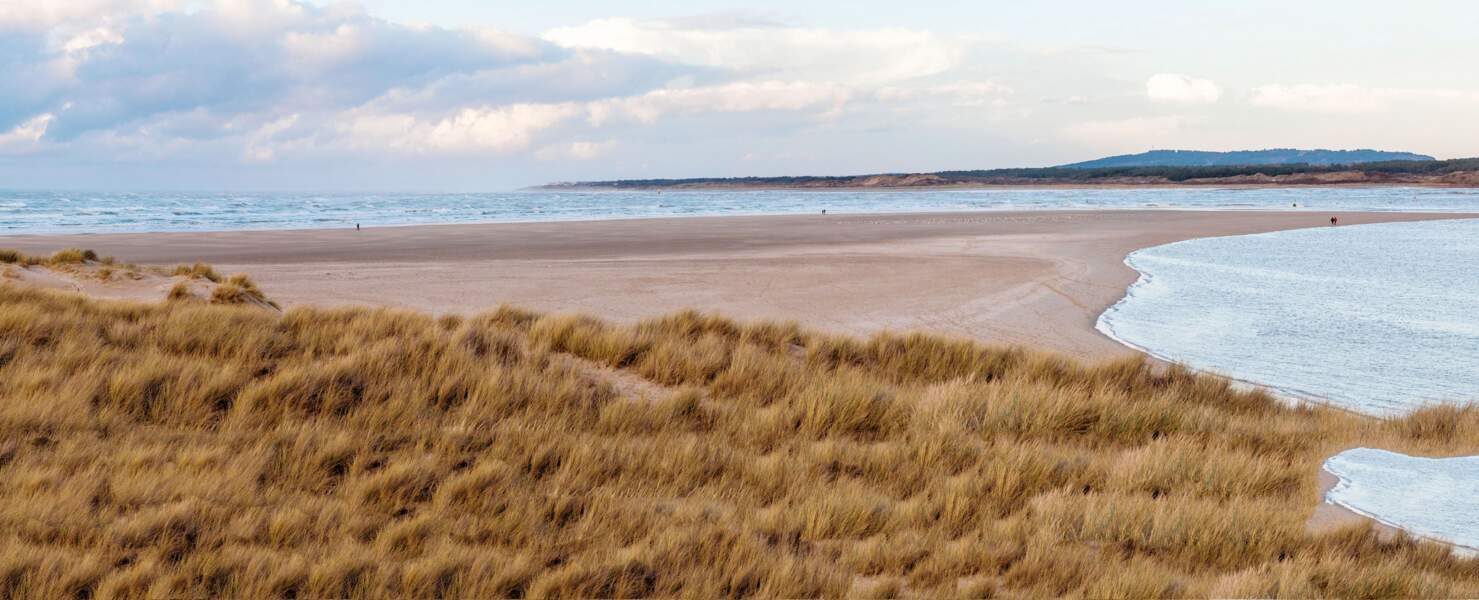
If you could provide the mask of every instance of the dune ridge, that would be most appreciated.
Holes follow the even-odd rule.
[[[282,314],[253,305],[91,300],[70,292],[0,288],[0,529],[0,592],[9,597],[273,596],[324,597],[901,596],[1082,595],[1096,597],[1273,596],[1472,596],[1479,592],[1479,563],[1431,542],[1381,535],[1364,523],[1311,532],[1304,524],[1319,495],[1315,474],[1323,458],[1341,445],[1379,445],[1416,453],[1468,452],[1479,433],[1479,410],[1461,409],[1378,422],[1319,407],[1297,407],[1177,368],[1153,369],[1137,356],[1091,365],[1050,354],[920,334],[828,335],[780,322],[738,322],[709,314],[682,312],[629,324],[503,308],[466,317],[369,308],[293,308]]]

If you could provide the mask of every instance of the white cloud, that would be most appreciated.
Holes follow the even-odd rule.
[[[615,147],[615,142],[609,140],[600,142],[586,141],[576,141],[546,146],[535,152],[535,157],[541,160],[559,160],[563,159],[590,160],[604,155]]]
[[[318,71],[343,63],[366,51],[369,42],[362,28],[354,24],[344,23],[326,31],[287,31],[278,36],[278,42],[288,56],[293,57],[293,66],[305,71]]]
[[[850,96],[849,90],[838,85],[801,82],[762,81],[758,82],[740,82],[714,86],[655,90],[638,96],[597,101],[588,105],[588,119],[591,124],[599,126],[616,114],[644,123],[652,123],[665,114],[729,113],[761,111],[795,111],[819,109],[831,114],[838,111]]]
[[[21,116],[51,111],[56,117],[47,136],[64,142],[93,133],[122,133],[150,121],[173,120],[179,115],[210,114],[217,123],[249,115],[260,121],[300,113],[305,123],[367,103],[397,90],[416,90],[458,76],[513,71],[528,65],[557,64],[572,54],[546,42],[485,29],[459,30],[405,26],[375,19],[352,5],[317,6],[286,0],[221,0],[192,3],[193,9],[158,18],[150,16],[165,3],[81,1],[98,14],[72,11],[69,3],[23,3],[23,11],[6,6],[13,26],[23,28],[8,37],[0,62],[0,88],[22,91],[0,95],[0,128],[13,126]],[[460,107],[517,103],[517,89],[460,100]],[[617,81],[611,84],[625,94],[634,91]],[[72,110],[57,110],[70,101]]]
[[[72,36],[63,46],[63,50],[69,54],[82,52],[101,45],[122,43],[125,39],[115,30],[106,26],[99,26]]]
[[[822,115],[835,114],[849,98],[849,92],[840,86],[799,82],[741,82],[705,87],[661,89],[633,96],[602,99],[588,102],[530,103],[462,108],[444,116],[430,117],[400,112],[377,112],[361,107],[342,117],[347,124],[338,132],[347,146],[362,150],[378,149],[417,154],[494,152],[505,153],[529,148],[539,134],[581,116],[589,127],[601,127],[618,118],[645,125],[657,124],[664,116],[684,116],[765,111],[809,111]],[[535,154],[540,159],[560,158],[591,159],[607,151],[610,142],[575,141],[544,145]]]
[[[1160,102],[1191,103],[1214,103],[1222,96],[1222,88],[1212,80],[1196,78],[1178,74],[1162,73],[1151,76],[1146,83],[1146,94],[1150,100]]]
[[[544,38],[565,47],[595,48],[660,57],[675,62],[723,69],[764,78],[790,79],[799,78],[861,84],[881,84],[931,76],[946,72],[960,63],[965,43],[926,31],[903,29],[843,30],[791,27],[741,20],[730,23],[653,21],[613,18],[591,21],[582,25],[551,29]]]
[[[283,146],[290,147],[298,145],[295,141],[279,142],[276,138],[284,133],[289,131],[299,122],[301,115],[293,114],[267,123],[258,128],[249,136],[242,153],[243,161],[263,163],[273,161],[277,155],[278,148]]]
[[[1234,93],[1209,79],[1163,72],[1145,80],[1145,96],[1120,94],[1126,76],[1138,84],[1145,65],[1187,58],[1103,52],[1091,40],[1035,39],[1021,41],[902,28],[855,29],[789,25],[735,13],[664,21],[618,18],[579,22],[532,37],[489,28],[450,28],[385,21],[352,0],[0,0],[0,153],[0,175],[25,177],[28,167],[64,165],[73,174],[103,178],[121,173],[166,180],[175,172],[232,173],[245,161],[279,173],[308,172],[298,182],[349,169],[317,168],[393,156],[382,164],[406,165],[400,182],[418,181],[417,160],[469,167],[468,182],[573,178],[631,168],[650,175],[746,174],[747,169],[828,172],[1044,164],[1063,158],[1062,149],[1114,151],[1160,146],[1262,146],[1280,144],[1387,144],[1452,155],[1473,152],[1461,136],[1479,102],[1473,91],[1284,83]],[[1392,111],[1357,134],[1324,121],[1260,113],[1265,121],[1249,120],[1233,107],[1209,112],[1200,103],[1222,102],[1225,96],[1270,109],[1351,113]],[[716,148],[726,156],[754,156],[761,162],[742,168],[716,159]],[[1443,86],[1464,87],[1473,79],[1448,78]],[[511,156],[543,160],[486,160]],[[1166,104],[1149,111],[1145,100]]]
[[[881,102],[903,102],[937,98],[946,100],[953,107],[969,107],[999,104],[1014,92],[1012,88],[995,82],[987,81],[959,81],[945,84],[901,86],[889,86],[878,89],[873,95]]]
[[[7,152],[18,152],[35,146],[45,134],[54,117],[52,113],[45,113],[34,117],[24,122],[7,132],[0,134],[0,151]]]
[[[546,37],[523,36],[489,28],[453,29],[385,22],[352,3],[323,3],[288,0],[0,0],[0,27],[19,28],[0,59],[0,106],[0,131],[9,151],[55,145],[56,156],[226,164],[358,160],[374,154],[463,157],[520,154],[549,159],[592,160],[609,156],[611,136],[647,136],[680,147],[685,134],[701,128],[709,139],[765,136],[799,122],[825,121],[825,127],[880,131],[905,128],[891,109],[978,120],[977,107],[999,105],[1015,90],[964,59],[984,41],[898,28],[859,30],[795,27],[730,15],[661,21],[610,19],[550,31]]]
[[[9,27],[20,28],[47,28],[77,21],[92,21],[117,18],[124,16],[151,15],[178,10],[187,4],[184,0],[5,0],[0,6],[0,29]]]
[[[364,115],[351,120],[345,132],[349,137],[351,146],[363,149],[382,148],[401,152],[418,153],[450,152],[454,153],[493,152],[508,152],[522,149],[530,145],[535,135],[581,113],[580,107],[573,103],[554,104],[519,104],[497,107],[465,108],[450,116],[434,119],[425,119],[405,114]]]

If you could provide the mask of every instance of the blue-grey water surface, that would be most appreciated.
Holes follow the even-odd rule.
[[[542,221],[716,215],[798,214],[827,210],[833,213],[869,213],[989,210],[1136,209],[1144,208],[1435,211],[1479,210],[1479,190],[1430,188],[1368,187],[1360,188],[1321,188],[1013,189],[873,191],[637,191],[408,194],[362,193],[237,193],[0,191],[0,234],[79,233],[324,228],[451,223]]]

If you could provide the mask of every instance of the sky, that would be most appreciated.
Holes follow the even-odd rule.
[[[1153,149],[1362,148],[1413,151],[1445,158],[1479,156],[1479,2],[1154,2],[776,1],[653,0],[649,2],[412,0],[2,0],[0,4],[0,189],[498,191],[556,181],[622,178],[869,173],[1044,166]]]

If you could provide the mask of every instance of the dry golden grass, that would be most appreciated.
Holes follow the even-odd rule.
[[[67,248],[56,252],[49,256],[31,256],[12,249],[0,249],[0,264],[6,265],[4,272],[6,279],[19,278],[19,274],[11,270],[15,268],[28,269],[32,267],[41,267],[75,276],[92,277],[104,282],[109,282],[120,276],[138,280],[141,276],[137,265],[120,263],[110,256],[101,256],[91,249]]]
[[[156,275],[185,278],[169,288],[164,298],[168,301],[196,300],[197,295],[191,284],[195,279],[209,284],[203,286],[205,299],[214,304],[247,305],[277,309],[279,305],[268,298],[246,274],[237,274],[224,279],[210,264],[198,262],[191,264],[181,264],[171,268],[150,267],[146,270]],[[91,249],[67,248],[45,257],[27,255],[14,250],[0,249],[0,264],[7,264],[5,270],[0,272],[0,279],[20,279],[19,273],[11,272],[12,268],[42,267],[53,272],[65,274],[75,279],[96,279],[106,284],[121,276],[135,280],[143,279],[143,270],[137,265],[119,263],[111,256],[100,256]]]
[[[269,306],[273,308],[280,308],[277,303],[268,299],[246,274],[235,274],[211,288],[210,302],[214,304],[246,304],[258,306]],[[176,296],[175,290],[171,288],[170,297]],[[219,278],[211,280],[216,282]]]
[[[1444,546],[1408,539],[1382,540],[1364,525],[1315,535],[1304,524],[1317,499],[1316,471],[1327,454],[1357,444],[1424,453],[1474,452],[1479,435],[1479,411],[1441,407],[1388,423],[1321,408],[1289,408],[1262,393],[1237,391],[1222,380],[1127,359],[1089,367],[1050,355],[911,334],[857,339],[819,335],[788,324],[747,324],[686,312],[629,326],[505,308],[471,317],[438,317],[381,309],[292,309],[285,314],[201,302],[123,303],[0,287],[0,597],[964,597],[1068,595],[1090,597],[1471,597],[1479,595],[1479,560],[1453,557]],[[647,381],[638,395],[621,378]]]
[[[93,249],[67,248],[58,251],[49,256],[33,256],[9,249],[0,249],[0,263],[13,264],[24,266],[36,266],[40,265],[53,267],[89,263],[96,263],[110,266],[115,264],[115,260],[111,257],[100,257]]]
[[[175,276],[180,276],[192,279],[204,279],[217,284],[223,280],[210,264],[199,262],[190,265],[180,264],[172,269],[171,274]]]
[[[197,298],[187,282],[181,281],[171,286],[166,295],[165,300],[170,302],[191,300]]]

